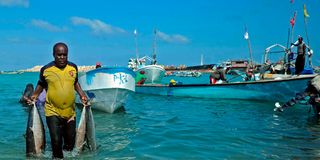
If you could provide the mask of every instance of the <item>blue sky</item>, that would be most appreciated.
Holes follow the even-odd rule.
[[[295,0],[292,5],[289,0],[261,0],[257,1],[247,0],[232,0],[226,1],[204,0],[163,0],[159,1],[145,0],[119,0],[115,1],[105,0],[86,1],[82,0],[75,1],[71,0],[65,1],[59,0],[51,1],[29,0],[0,0],[0,57],[0,70],[12,70],[29,68],[35,65],[43,65],[52,60],[52,47],[54,43],[62,41],[69,45],[69,60],[79,65],[93,65],[98,61],[107,66],[126,66],[129,58],[136,56],[135,40],[133,32],[136,28],[138,32],[137,37],[139,56],[152,55],[153,29],[158,29],[157,44],[157,56],[159,64],[170,65],[199,65],[202,53],[204,57],[204,63],[218,63],[230,59],[248,59],[249,55],[247,42],[243,37],[245,24],[248,28],[254,61],[261,62],[265,48],[275,43],[286,45],[290,18],[296,10],[297,16],[294,31],[294,40],[301,34],[306,40],[303,16],[303,4],[307,4],[307,9],[310,16],[307,20],[307,27],[311,46],[314,51],[313,62],[319,65],[320,49],[320,24],[320,1],[312,0]]]

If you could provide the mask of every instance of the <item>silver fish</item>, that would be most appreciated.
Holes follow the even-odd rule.
[[[86,110],[87,114],[87,118],[86,131],[86,135],[87,145],[90,151],[95,151],[97,147],[96,142],[96,138],[95,129],[94,120],[92,112],[91,107],[85,107],[87,111]]]
[[[43,123],[38,110],[34,102],[33,106],[31,106],[29,114],[26,132],[26,155],[29,156],[39,156],[44,152],[45,146],[45,132]]]
[[[79,154],[83,149],[83,146],[86,144],[88,147],[90,151],[92,151],[96,150],[96,149],[95,129],[93,115],[90,106],[86,106],[84,107],[83,107],[80,119],[77,130],[75,144],[74,152],[75,154]]]

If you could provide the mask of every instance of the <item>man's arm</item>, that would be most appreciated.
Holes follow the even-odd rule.
[[[296,43],[291,43],[290,49],[291,49],[295,46],[298,46],[299,42],[299,41],[294,42]]]
[[[36,88],[33,94],[30,98],[31,99],[27,99],[27,103],[30,105],[36,101],[39,95],[43,90],[44,89],[41,85],[37,84]]]
[[[75,89],[79,95],[82,102],[82,103],[86,105],[88,103],[88,99],[86,95],[82,89],[79,83],[78,82],[74,85],[75,87]]]
[[[308,50],[307,54],[308,56],[312,56],[313,55],[313,51],[310,47],[309,45],[305,44],[305,45]]]

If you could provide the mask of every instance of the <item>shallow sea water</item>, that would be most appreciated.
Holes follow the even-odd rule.
[[[320,158],[320,128],[319,121],[313,117],[313,111],[309,112],[309,106],[299,105],[277,114],[273,113],[274,102],[270,101],[217,100],[196,98],[183,98],[135,94],[129,99],[124,112],[107,114],[93,110],[96,127],[96,135],[98,147],[97,151],[93,153],[85,151],[82,155],[74,157],[68,152],[65,159],[316,159]],[[26,84],[30,83],[36,84],[38,77],[38,73],[24,73],[15,75],[0,75],[0,91],[1,95],[0,102],[0,159],[25,159],[25,140],[24,136],[26,128],[28,112],[18,102]],[[47,133],[47,143],[44,158],[51,157],[49,134]],[[191,83],[195,81],[207,81],[206,77],[198,80],[191,78],[185,80]],[[80,110],[76,109],[79,115]],[[169,81],[169,77],[164,80]]]

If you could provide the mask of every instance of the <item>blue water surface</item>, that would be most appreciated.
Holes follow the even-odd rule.
[[[263,101],[216,100],[196,98],[182,98],[162,96],[141,95],[137,94],[130,97],[125,107],[126,111],[113,114],[109,114],[93,111],[96,127],[96,135],[98,147],[97,151],[92,153],[87,151],[76,157],[66,153],[66,159],[316,159],[320,158],[320,126],[318,120],[313,117],[313,113],[309,111],[309,106],[299,105],[289,109],[282,113],[275,114],[273,110],[274,104],[273,100]],[[0,159],[25,159],[25,140],[24,136],[26,129],[28,112],[18,102],[26,84],[30,83],[36,84],[38,77],[38,73],[24,73],[13,75],[0,75],[0,91],[1,95],[0,102]],[[45,158],[51,157],[50,136],[46,132],[47,140]],[[200,79],[179,79],[185,83],[201,81],[206,82],[208,77]],[[80,110],[76,109],[79,116]],[[171,80],[168,77],[165,81]]]

